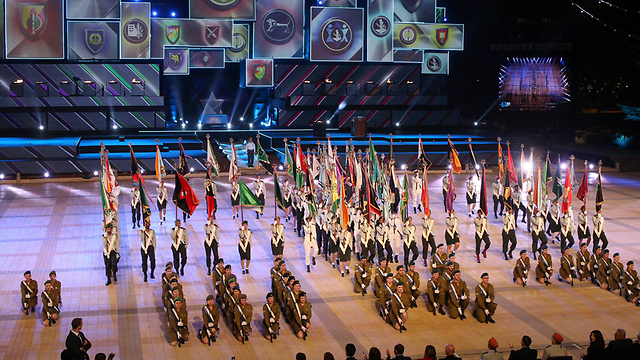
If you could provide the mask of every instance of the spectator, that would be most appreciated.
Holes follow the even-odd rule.
[[[521,349],[517,350],[513,350],[514,346],[511,344],[508,345],[512,349],[510,353],[509,360],[537,360],[537,350],[529,348],[533,340],[528,336],[526,335],[521,338]]]
[[[382,360],[381,353],[379,349],[375,347],[371,347],[369,351],[368,357],[367,354],[363,352],[363,354],[364,360]]]
[[[488,342],[488,349],[490,350],[484,353],[483,354],[480,359],[483,360],[501,360],[504,358],[503,357],[502,353],[498,352],[497,349],[499,345],[498,344],[497,340],[493,337],[491,337]]]
[[[455,354],[455,346],[452,344],[447,344],[445,347],[445,353],[446,357],[441,359],[442,360],[462,360],[461,358],[456,355]]]
[[[437,360],[435,347],[431,345],[427,345],[425,348],[424,357],[421,359],[419,360]]]
[[[323,360],[335,360],[335,359],[331,352],[325,352],[324,355]]]
[[[87,340],[85,336],[82,332],[83,323],[82,318],[74,318],[71,323],[72,329],[69,333],[67,337],[65,342],[66,348],[71,354],[69,357],[70,360],[89,360],[89,356],[86,352],[91,348],[91,343]]]
[[[633,353],[638,354],[640,354],[640,331],[637,335],[636,341],[633,343],[633,347],[632,349]]]
[[[541,359],[546,360],[550,358],[557,357],[567,356],[568,354],[566,349],[562,346],[563,338],[559,333],[554,333],[551,340],[552,345],[548,346],[545,350]]]
[[[631,339],[626,339],[626,331],[623,329],[617,329],[614,335],[614,340],[611,341],[606,348],[605,351],[606,356],[610,359],[627,359],[631,358],[632,354],[633,343]]]
[[[584,360],[594,360],[605,359],[605,344],[602,333],[598,330],[593,330],[590,334],[589,338],[590,342],[586,354],[582,353],[581,358]]]
[[[396,344],[394,347],[394,353],[395,357],[392,359],[390,353],[390,352],[387,348],[386,352],[387,356],[387,360],[406,360],[410,360],[410,358],[404,356],[404,346],[401,344]]]
[[[246,143],[246,148],[248,159],[248,167],[254,167],[254,157],[256,146],[254,142],[253,141],[252,137],[250,137],[247,144]]]
[[[298,352],[295,359],[298,360],[306,360],[306,354],[302,353],[303,352]]]
[[[347,355],[346,360],[356,360],[355,358],[356,348],[354,344],[350,343],[346,345],[345,349],[346,357]]]

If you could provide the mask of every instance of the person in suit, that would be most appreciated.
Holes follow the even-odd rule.
[[[526,335],[521,338],[521,349],[517,350],[514,350],[514,346],[509,342],[509,346],[511,349],[510,354],[508,360],[537,360],[537,350],[529,348],[533,340],[528,336]]]
[[[593,330],[589,336],[590,343],[587,349],[587,353],[581,354],[581,360],[592,360],[605,359],[605,344],[602,333],[598,330]]]
[[[65,344],[67,351],[71,354],[69,357],[70,360],[90,360],[89,356],[86,352],[91,348],[91,344],[86,338],[82,331],[83,323],[82,318],[74,318],[71,324],[72,328],[66,338]]]
[[[462,358],[458,357],[455,353],[455,346],[452,344],[447,344],[445,347],[445,353],[446,357],[445,357],[440,360],[462,360]]]
[[[610,341],[605,350],[605,354],[607,359],[632,359],[632,354],[633,344],[632,340],[626,338],[626,331],[623,329],[617,329],[614,335],[614,340]]]
[[[403,345],[399,343],[394,346],[394,350],[393,350],[395,357],[391,358],[391,355],[389,349],[386,350],[387,358],[387,360],[410,360],[410,358],[405,356],[404,355],[404,345]]]

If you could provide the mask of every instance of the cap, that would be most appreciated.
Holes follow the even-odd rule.
[[[441,243],[442,244],[438,244],[437,247],[438,248],[445,246]]]
[[[455,255],[454,251],[453,253],[452,251],[448,256],[448,258],[454,257]]]
[[[410,261],[408,265],[409,266],[415,266],[415,261]]]
[[[297,280],[295,280],[292,284],[292,286],[298,285],[301,283]]]
[[[232,278],[229,278],[227,283],[229,284],[233,282],[237,282],[237,279],[234,277],[230,277]]]
[[[112,228],[113,226],[114,225],[110,222],[111,223],[107,223],[105,227],[106,228]]]
[[[389,278],[393,278],[393,274],[389,273],[386,275],[387,280]]]
[[[184,300],[180,297],[175,297],[177,298],[173,301],[175,302],[180,301],[181,302]]]
[[[629,265],[633,265],[635,263],[632,261],[628,261],[626,265],[629,266]]]
[[[245,294],[241,294],[240,297],[241,300],[244,299],[246,300],[247,299],[247,295]]]
[[[548,247],[549,246],[545,245],[541,247],[541,251],[542,250],[548,249]]]
[[[237,290],[240,291],[240,289],[239,285],[237,285],[232,288],[233,291]]]
[[[481,278],[487,277],[490,275],[486,272],[484,272],[483,274],[482,272]]]
[[[601,249],[601,248],[599,245],[594,248],[594,252],[599,249]]]
[[[361,255],[360,258],[360,260],[366,260],[367,258],[367,256],[365,255]]]
[[[213,300],[215,299],[214,295],[208,295],[206,299],[206,301]]]
[[[399,265],[396,267],[396,271],[399,271],[400,269],[404,269],[404,265]]]
[[[178,283],[177,277],[176,279],[175,277],[171,279],[170,282],[171,283]]]
[[[299,297],[306,297],[306,292],[302,291],[299,293]]]
[[[398,286],[404,286],[404,283],[400,281],[395,285]]]
[[[455,270],[453,273],[453,275],[461,273],[460,272],[460,270]]]
[[[55,270],[54,270],[50,272],[49,275],[50,277],[52,275],[57,276],[57,274]]]
[[[558,342],[560,343],[563,342],[564,338],[563,340],[562,334],[561,336],[560,334],[556,332],[556,333],[553,334],[553,338]]]
[[[282,258],[278,256],[274,261],[274,262],[278,262],[282,260]]]
[[[277,263],[278,268],[279,267],[284,264],[285,264],[285,261],[281,260]]]
[[[527,252],[527,251],[523,249],[523,250],[520,251],[520,255],[528,253]]]
[[[31,271],[27,270],[28,271],[25,271],[23,275],[26,276],[27,274],[31,275]]]
[[[229,264],[228,264],[224,267],[225,271],[226,269],[230,269],[233,267]]]
[[[223,258],[219,258],[217,262],[217,264],[224,263],[224,262]]]
[[[450,261],[447,261],[445,265],[448,266],[454,266],[454,263]]]
[[[165,269],[165,270],[173,267],[173,263],[172,262],[168,262],[167,264],[166,262]]]
[[[49,280],[48,280],[46,281],[45,281],[44,285],[51,284],[53,283]]]
[[[588,245],[584,242],[583,241],[580,245],[580,247],[583,247]]]
[[[272,292],[269,292],[266,296],[267,300],[269,298],[273,298],[274,296]]]
[[[492,336],[489,340],[488,345],[493,349],[494,349],[498,348],[498,344],[497,340],[493,337]]]
[[[619,256],[619,253],[615,253],[614,252],[613,257]]]
[[[607,249],[605,249],[604,251],[603,249],[603,254],[605,254],[611,252]]]

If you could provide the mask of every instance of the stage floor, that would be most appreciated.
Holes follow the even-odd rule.
[[[377,346],[382,352],[399,342],[406,346],[405,355],[421,358],[426,344],[435,345],[439,357],[444,357],[444,344],[455,343],[458,354],[470,359],[485,351],[488,338],[495,336],[502,352],[508,352],[508,342],[518,346],[522,334],[532,336],[534,348],[544,349],[555,330],[564,336],[566,345],[576,357],[587,348],[589,331],[599,328],[609,341],[617,328],[624,328],[633,339],[640,329],[640,309],[614,295],[585,282],[572,287],[555,281],[548,288],[532,282],[524,289],[511,282],[514,261],[503,261],[500,251],[500,222],[490,219],[491,247],[488,258],[480,264],[475,263],[472,219],[467,218],[463,192],[465,176],[455,176],[459,196],[455,206],[459,217],[462,245],[457,257],[464,279],[472,292],[481,273],[487,271],[496,290],[498,308],[494,324],[480,324],[470,316],[465,322],[427,312],[423,298],[418,301],[419,308],[410,310],[406,333],[399,334],[377,316],[371,291],[366,297],[353,293],[352,278],[343,277],[324,260],[320,260],[310,275],[306,273],[301,239],[293,235],[291,223],[286,223],[285,259],[313,303],[313,326],[306,341],[296,339],[289,326],[281,320],[281,336],[272,344],[262,338],[261,311],[266,293],[270,291],[269,269],[272,265],[269,241],[269,226],[274,214],[271,177],[265,176],[268,187],[267,206],[264,217],[257,222],[253,211],[244,211],[254,235],[251,275],[241,275],[236,240],[240,220],[231,217],[228,181],[221,177],[218,186],[218,222],[221,227],[221,257],[233,265],[243,291],[254,308],[253,335],[245,346],[235,340],[227,324],[221,321],[221,337],[210,347],[201,344],[195,336],[197,326],[201,326],[201,308],[207,295],[213,292],[212,279],[206,275],[203,244],[205,216],[203,179],[195,178],[191,181],[202,203],[186,225],[190,238],[188,265],[181,280],[187,299],[192,340],[181,348],[173,348],[168,344],[161,301],[160,277],[164,264],[172,259],[169,234],[172,221],[158,225],[157,213],[152,208],[152,226],[158,237],[156,279],[143,284],[141,269],[138,232],[131,229],[129,180],[121,178],[120,217],[122,226],[121,255],[117,284],[106,287],[100,240],[101,200],[97,182],[0,185],[0,226],[2,230],[0,260],[0,285],[4,290],[0,296],[3,306],[0,310],[0,359],[59,359],[73,317],[84,318],[84,332],[93,345],[89,353],[93,359],[96,352],[117,353],[116,359],[230,359],[292,359],[298,351],[306,352],[308,359],[319,359],[328,350],[338,359],[343,357],[346,343],[356,344],[358,359],[370,346]],[[604,211],[611,252],[620,252],[623,264],[632,259],[639,263],[640,173],[606,173],[604,177]],[[40,315],[41,300],[34,315],[21,315],[19,285],[25,270],[31,270],[42,291],[50,270],[56,270],[63,287],[62,319],[51,328],[43,328]],[[445,214],[442,207],[441,175],[430,176],[431,205],[436,222],[437,243],[443,240]],[[531,247],[530,238],[520,226],[518,250]],[[589,196],[589,211],[592,216],[595,189],[592,178]],[[556,273],[559,265],[559,246],[551,246]],[[425,268],[419,263],[423,294],[428,276]],[[155,202],[155,181],[149,176],[147,187]],[[175,209],[170,206],[166,220],[175,219]],[[412,215],[419,228],[419,215]],[[168,177],[167,183],[173,184],[173,177]]]

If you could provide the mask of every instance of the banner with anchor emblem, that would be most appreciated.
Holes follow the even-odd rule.
[[[424,51],[424,59],[422,65],[422,74],[434,75],[435,74],[449,74],[449,52],[430,52]]]
[[[393,10],[393,2],[386,0],[368,0],[368,22],[367,30],[368,34],[367,41],[367,61],[374,62],[393,62],[393,34],[392,30]]]
[[[458,24],[444,24],[436,23],[432,24],[418,23],[399,22],[394,24],[394,48],[407,49],[440,50],[454,50],[461,51],[464,47],[464,25]]]
[[[103,21],[67,21],[67,52],[69,60],[102,59],[107,60],[114,60],[119,58],[119,32],[118,34],[119,23],[114,21],[109,22]]]
[[[62,0],[15,0],[13,1],[6,1],[5,8],[6,54],[6,59],[64,59],[63,9]]]
[[[360,62],[364,60],[364,32],[363,28],[364,20],[364,9],[360,8],[320,7],[311,7],[310,36],[310,61],[325,61]]]
[[[233,27],[233,21],[229,20],[205,20],[183,19],[169,19],[153,18],[151,27],[152,33],[152,58],[162,58],[164,46],[210,47],[223,47],[227,48],[232,45]]]
[[[436,0],[394,0],[394,20],[401,22],[419,22],[434,23],[436,14]]]
[[[304,58],[304,31],[303,27],[304,19],[304,1],[280,0],[259,0],[256,5],[256,22],[254,28],[254,35],[253,58]]]

